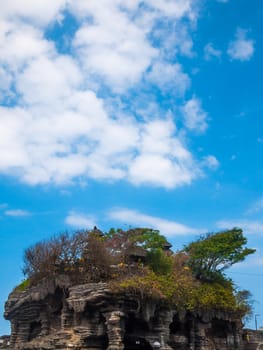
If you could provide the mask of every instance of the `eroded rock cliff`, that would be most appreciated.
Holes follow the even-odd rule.
[[[31,350],[48,349],[133,350],[139,349],[186,350],[221,350],[244,349],[242,337],[242,323],[232,315],[216,310],[189,312],[182,312],[170,307],[162,300],[134,294],[112,292],[106,283],[94,283],[79,285],[72,287],[66,276],[61,276],[53,281],[47,280],[38,285],[23,291],[12,291],[5,306],[5,316],[11,323],[11,346],[15,349]]]

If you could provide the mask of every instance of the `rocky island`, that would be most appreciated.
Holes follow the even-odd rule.
[[[79,232],[72,236],[65,234],[53,238],[49,241],[41,242],[26,250],[24,259],[25,263],[24,269],[27,279],[11,292],[5,306],[5,318],[11,321],[11,333],[10,344],[13,349],[29,350],[46,349],[134,350],[138,349],[187,350],[210,350],[257,349],[258,344],[248,346],[248,339],[244,333],[242,319],[250,310],[246,297],[246,291],[236,292],[232,281],[226,278],[223,272],[225,268],[251,254],[253,250],[245,247],[246,241],[241,230],[237,229],[204,236],[175,253],[170,250],[171,246],[159,232],[150,229],[112,230],[105,234],[95,228],[88,232]]]

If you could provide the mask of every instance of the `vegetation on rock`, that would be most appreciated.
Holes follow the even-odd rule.
[[[202,236],[196,241],[193,242],[186,246],[184,250],[188,254],[189,258],[187,263],[197,279],[207,281],[212,281],[223,278],[222,272],[234,264],[244,260],[246,256],[255,252],[255,249],[252,249],[245,247],[247,240],[243,235],[242,229],[234,228],[231,230],[223,231],[216,234],[209,234]]]
[[[241,317],[250,313],[249,293],[245,291],[238,291],[233,282],[225,276],[224,271],[232,265],[245,259],[247,255],[252,254],[256,250],[245,247],[247,241],[241,229],[234,228],[230,230],[206,235],[189,244],[182,250],[175,253],[170,250],[171,246],[164,237],[156,230],[145,228],[130,229],[126,231],[119,229],[103,233],[95,227],[94,230],[77,232],[72,235],[64,233],[47,241],[40,242],[26,250],[24,256],[24,273],[27,279],[26,285],[21,285],[18,290],[39,282],[44,278],[55,278],[61,274],[69,276],[72,285],[84,283],[104,281],[117,293],[127,292],[137,294],[142,296],[161,299],[179,309],[192,310],[208,310],[212,308],[234,313]]]

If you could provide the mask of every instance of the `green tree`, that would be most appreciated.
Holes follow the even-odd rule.
[[[119,262],[123,262],[129,265],[132,261],[131,257],[137,257],[140,261],[140,256],[145,263],[155,272],[159,274],[163,274],[171,272],[173,262],[170,256],[166,253],[164,248],[168,246],[169,248],[169,244],[164,236],[159,233],[159,231],[147,228],[136,228],[125,231],[120,229],[116,230],[112,229],[104,236],[107,240],[107,244],[111,252],[115,257],[119,258]]]
[[[159,248],[154,248],[147,252],[146,258],[146,262],[147,264],[156,274],[161,275],[166,275],[172,272],[173,266],[173,257],[165,253],[163,249]]]
[[[130,230],[125,231],[121,229],[114,230],[116,229],[110,229],[109,233],[105,233],[105,238],[111,243],[112,249],[121,250],[132,247],[137,246],[135,247],[140,247],[147,250],[158,249],[163,247],[167,242],[166,238],[157,230],[146,228],[135,228]]]
[[[243,235],[242,229],[237,228],[212,234],[211,233],[201,237],[196,241],[192,242],[183,248],[188,257],[187,264],[191,269],[195,277],[200,280],[207,281],[215,281],[224,278],[223,271],[236,263],[243,261],[247,256],[254,253],[256,249],[246,248],[247,239]]]

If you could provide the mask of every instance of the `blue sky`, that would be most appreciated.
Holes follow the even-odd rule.
[[[249,246],[257,249],[257,253],[241,264],[230,269],[229,274],[239,286],[252,292],[259,324],[263,324],[263,300],[260,286],[263,286],[263,247],[262,243],[263,225],[262,151],[263,147],[262,100],[263,63],[262,26],[263,6],[261,0],[107,0],[26,0],[20,1],[10,0],[0,4],[0,243],[1,311],[11,289],[22,280],[23,250],[34,243],[66,230],[71,231],[96,225],[104,231],[112,227],[148,226],[158,229],[171,241],[175,250],[194,239],[200,234],[238,226],[244,230]],[[9,333],[9,323],[0,318],[0,334]],[[253,319],[248,326],[254,327]]]

